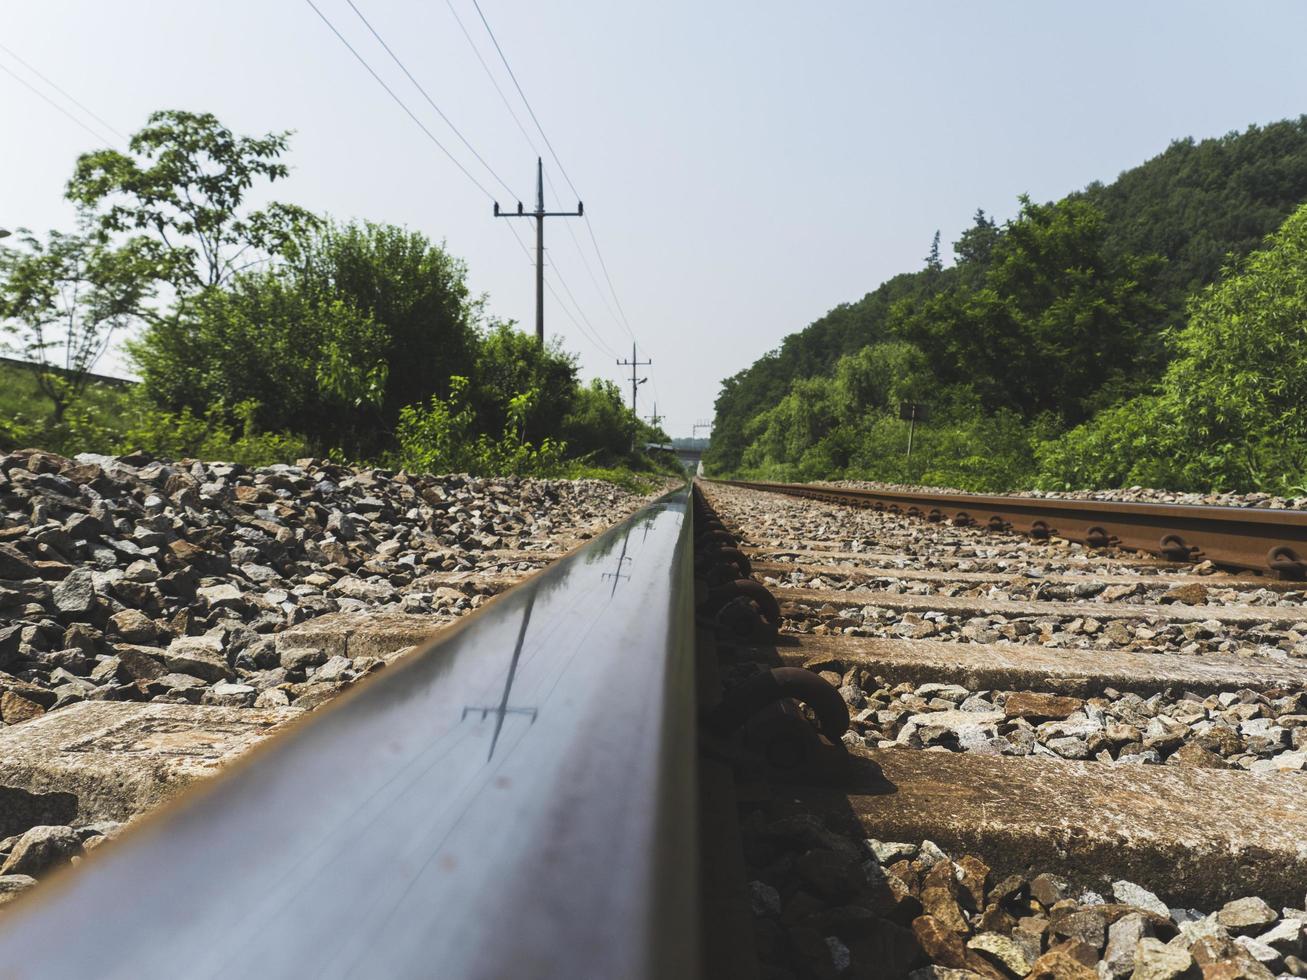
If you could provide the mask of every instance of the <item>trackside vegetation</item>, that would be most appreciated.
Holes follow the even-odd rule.
[[[981,211],[954,246],[955,262],[945,267],[935,240],[922,270],[894,277],[861,300],[831,311],[722,384],[706,466],[711,473],[791,480],[850,478],[950,486],[973,490],[1106,488],[1139,484],[1174,489],[1307,493],[1307,427],[1301,410],[1307,377],[1307,116],[1200,142],[1184,140],[1108,185],[1096,184],[1053,203],[1020,198],[1017,216],[1000,225]],[[905,456],[908,425],[898,417],[901,402],[927,403],[930,421],[915,426],[912,457]]]
[[[0,339],[15,361],[0,365],[0,451],[33,445],[66,453],[146,451],[173,457],[225,459],[257,466],[312,455],[428,471],[602,477],[626,481],[671,467],[632,448],[648,441],[666,443],[669,437],[634,417],[611,382],[579,383],[575,357],[553,342],[543,349],[513,325],[488,317],[486,298],[469,293],[466,265],[444,246],[411,229],[363,221],[341,222],[280,201],[252,208],[249,197],[288,176],[289,132],[242,137],[205,112],[160,111],[132,138],[127,152],[100,149],[77,159],[66,192],[79,211],[76,230],[39,237],[23,230],[0,246]],[[105,385],[93,372],[108,349],[120,339],[139,385]]]

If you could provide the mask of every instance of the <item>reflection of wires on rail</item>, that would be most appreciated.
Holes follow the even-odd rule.
[[[493,713],[496,717],[494,730],[487,758],[487,763],[492,760],[506,716],[510,714],[529,715],[531,724],[534,724],[538,714],[538,708],[530,707],[510,706],[509,700],[536,597],[536,590],[532,589],[527,599],[505,682],[502,697],[498,705],[488,706],[464,706],[460,720],[465,720],[470,713],[479,713],[482,721]]]
[[[630,532],[629,528],[623,536],[621,552],[617,559],[617,566],[615,571],[601,573],[601,581],[611,580],[613,584],[610,593],[610,599],[614,596],[618,585],[621,580],[630,580],[630,574],[622,572],[626,562],[634,560],[627,553]]]

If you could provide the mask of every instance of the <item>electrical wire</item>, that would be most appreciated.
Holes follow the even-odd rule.
[[[494,196],[453,154],[429,129],[377,73],[341,33],[312,0],[304,0],[373,78],[421,130],[462,173],[489,199],[493,201]]]
[[[0,64],[0,69],[8,74],[75,124],[93,136],[98,141],[110,144],[114,142],[95,130],[19,75],[4,64]]]
[[[480,50],[476,45],[453,4],[452,0],[445,0],[447,6],[484,71],[491,82],[501,101],[534,154],[537,158],[542,155],[518,116],[491,69],[482,56]]]
[[[409,107],[381,77],[312,0],[304,0],[310,7],[390,97],[423,132],[470,181],[489,198],[493,200],[494,196],[421,121]],[[345,0],[375,38],[431,106],[469,150],[494,178],[511,195],[516,196],[508,186],[439,108],[434,101],[357,7],[352,0]],[[615,356],[610,348],[589,322],[566,280],[556,266],[551,266],[554,274],[581,316],[580,320],[561,298],[549,280],[545,279],[545,285],[563,311],[587,340],[598,350],[607,356]],[[576,191],[542,129],[541,135],[570,188]],[[519,247],[530,261],[530,253],[510,221],[509,226]],[[513,81],[538,129],[539,123],[514,76]],[[510,112],[516,119],[506,98],[496,83],[496,87]],[[464,28],[463,34],[476,52],[477,48]],[[532,142],[518,119],[518,125],[528,143]],[[478,5],[478,11],[489,32],[489,26]],[[489,69],[477,51],[477,56],[488,73]],[[451,9],[462,28],[462,24],[451,4]],[[499,51],[499,45],[491,33],[492,40]],[[504,55],[500,49],[501,60]],[[506,58],[503,63],[508,67]],[[579,242],[576,243],[580,253]]]
[[[544,285],[554,297],[560,308],[573,322],[588,342],[604,356],[617,357],[597,333],[591,334],[565,304],[554,289],[552,284],[547,277]],[[516,228],[510,220],[507,225],[529,264],[534,267],[535,262],[528,247],[523,241]],[[572,292],[556,266],[550,266],[555,276],[563,286],[570,297]],[[579,304],[576,304],[577,310],[584,319],[584,314]],[[573,297],[573,304],[577,303]]]
[[[477,0],[472,0],[473,5],[477,12],[489,36],[523,103],[550,153],[572,192],[579,199],[580,195],[567,173],[557,154],[549,140],[507,59]]]
[[[518,93],[551,156],[571,191],[577,198],[581,197],[533,109],[478,1],[472,0],[473,5]],[[588,214],[583,219],[618,313],[619,321],[634,343],[637,339],[623,308]]]
[[[446,5],[477,60],[496,92],[501,102],[534,155],[541,156],[540,150],[521,120],[489,65],[467,29],[452,0],[445,0]],[[565,223],[568,233],[586,272],[609,315],[614,321],[618,321],[618,316],[594,273],[580,241],[570,223]],[[545,179],[555,197],[560,197],[551,175],[546,172]],[[586,317],[592,329],[599,338],[604,347],[608,346],[602,338],[604,334]],[[573,302],[579,312],[584,316],[583,308],[573,295]],[[560,280],[566,288],[566,283],[560,275]]]
[[[345,1],[359,18],[386,52],[432,108],[449,127],[462,143],[511,197],[520,199],[508,185],[480,154],[440,108],[385,41],[352,0]]]
[[[109,123],[78,100],[52,80],[29,63],[7,46],[0,44],[0,51],[2,51],[71,102],[98,123],[125,143],[128,142],[128,138]]]

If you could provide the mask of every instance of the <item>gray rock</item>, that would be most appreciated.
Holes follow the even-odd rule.
[[[1122,880],[1112,883],[1113,894],[1118,902],[1136,907],[1166,917],[1170,915],[1168,907],[1152,892],[1138,885],[1128,881]]]
[[[919,848],[918,858],[924,867],[932,867],[941,860],[949,860],[948,855],[932,841],[928,840],[924,840]]]
[[[1111,977],[1121,977],[1130,974],[1135,967],[1137,945],[1140,940],[1151,934],[1143,916],[1138,913],[1130,913],[1120,918],[1109,927],[1107,943],[1103,956],[1102,962]]]
[[[167,668],[175,672],[190,674],[212,682],[226,679],[231,672],[223,654],[223,642],[215,637],[205,636],[201,637],[181,637],[172,641],[168,648],[160,653],[159,658]]]
[[[324,664],[313,671],[312,679],[317,682],[336,682],[353,677],[353,663],[349,658],[337,655],[327,660]]]
[[[188,674],[175,672],[166,674],[154,679],[154,683],[174,691],[183,691],[201,690],[208,687],[208,682],[201,678]]]
[[[52,600],[59,613],[64,616],[78,616],[87,614],[94,608],[95,600],[93,577],[90,569],[74,569],[53,589]]]
[[[1188,949],[1201,940],[1206,939],[1212,939],[1218,942],[1231,940],[1231,936],[1229,931],[1218,921],[1216,913],[1194,921],[1181,923],[1179,933],[1171,942],[1184,948]]]
[[[967,947],[981,953],[985,958],[1002,966],[1016,976],[1022,977],[1029,973],[1034,961],[1028,949],[1006,936],[996,932],[981,932],[967,941]]]
[[[258,693],[253,706],[259,708],[275,708],[290,705],[289,697],[285,691],[278,688],[269,688]]]
[[[1286,916],[1280,922],[1264,933],[1257,936],[1258,941],[1272,947],[1282,954],[1288,954],[1299,955],[1303,949],[1304,930],[1307,925],[1303,920]]]
[[[1253,896],[1239,899],[1227,903],[1216,915],[1217,921],[1233,934],[1239,935],[1259,933],[1278,920],[1278,914],[1260,897]]]
[[[81,838],[73,828],[65,826],[39,825],[28,830],[21,836],[0,868],[0,875],[27,875],[38,877],[51,867],[81,852],[82,846]]]
[[[35,565],[15,547],[9,544],[0,544],[0,579],[19,581],[39,577],[39,571]]]
[[[755,916],[778,916],[781,911],[781,901],[778,891],[770,885],[759,880],[748,881],[747,887],[752,911]]]
[[[1057,753],[1061,757],[1074,760],[1087,759],[1091,753],[1088,743],[1083,738],[1072,736],[1065,736],[1051,739],[1046,743],[1047,747]]]
[[[221,583],[216,585],[197,589],[197,596],[211,608],[230,608],[242,604],[243,598],[241,590],[231,583]]]
[[[1278,950],[1263,942],[1250,936],[1238,936],[1234,941],[1246,951],[1254,959],[1269,969],[1273,970],[1281,964],[1282,955]]]
[[[21,874],[0,874],[0,905],[7,903],[19,894],[37,883],[35,878],[29,875]]]
[[[249,685],[230,683],[217,683],[205,691],[201,699],[201,703],[230,707],[249,707],[254,705],[258,693],[255,688]]]
[[[843,941],[835,936],[829,936],[824,939],[829,951],[832,965],[837,974],[846,972],[851,965],[852,960],[850,951]]]
[[[1146,937],[1138,941],[1135,954],[1135,966],[1131,975],[1131,980],[1176,980],[1193,967],[1192,957],[1186,949],[1165,944],[1156,938]]]
[[[912,843],[896,842],[884,842],[873,839],[866,839],[864,843],[881,865],[889,866],[901,859],[910,859],[917,854],[917,845]]]
[[[302,670],[315,666],[325,664],[328,658],[326,652],[319,647],[288,647],[279,650],[279,662],[281,667],[287,671]]]

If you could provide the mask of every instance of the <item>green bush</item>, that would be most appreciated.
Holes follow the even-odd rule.
[[[1224,280],[1202,291],[1190,304],[1188,324],[1171,339],[1175,355],[1162,378],[1157,396],[1140,397],[1099,413],[1092,420],[1039,449],[1041,487],[1149,485],[1180,489],[1299,493],[1307,481],[1307,299],[1307,208],[1304,204],[1266,243],[1266,247],[1229,269]]]
[[[473,435],[478,418],[467,396],[469,381],[458,376],[451,379],[449,398],[433,396],[428,403],[408,406],[401,409],[396,435],[399,446],[396,463],[411,472],[433,473],[464,472],[476,475],[512,474],[526,476],[553,476],[561,470],[566,445],[547,437],[535,446],[525,440],[525,422],[539,395],[534,389],[510,398],[504,412],[508,419],[501,437],[495,440],[485,434]]]

